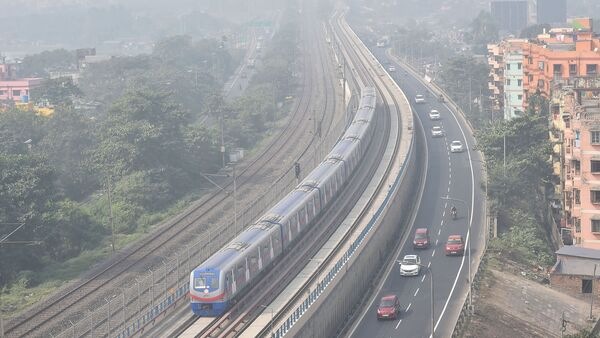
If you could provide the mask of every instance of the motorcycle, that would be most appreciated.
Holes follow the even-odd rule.
[[[452,219],[455,220],[457,219],[457,211],[456,209],[452,209],[451,211]]]

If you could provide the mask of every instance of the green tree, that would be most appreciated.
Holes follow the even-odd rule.
[[[482,10],[477,16],[470,24],[470,41],[474,46],[474,50],[479,53],[485,54],[487,51],[487,44],[493,42],[497,41],[499,35],[499,31],[497,26],[495,22],[490,13]]]
[[[39,156],[30,154],[0,154],[0,221],[0,233],[7,234],[21,226],[10,238],[11,241],[32,241],[45,239],[43,231],[35,231],[43,226],[42,217],[48,203],[57,199],[52,184],[54,177],[54,172],[45,159]],[[9,282],[21,269],[33,270],[39,266],[43,251],[38,247],[20,245],[20,246],[7,245],[0,245],[0,253],[2,257],[0,261],[0,285]]]
[[[36,77],[49,78],[49,71],[58,70],[64,71],[67,70],[75,70],[77,65],[76,57],[74,52],[63,49],[58,49],[50,51],[45,51],[38,54],[30,55],[24,57],[19,68],[19,77]]]
[[[87,249],[93,249],[100,241],[101,235],[106,234],[101,225],[97,223],[80,207],[72,201],[65,199],[50,206],[49,210],[44,213],[41,220],[42,227],[39,227],[37,231],[43,233],[42,244],[46,254],[52,259],[60,261],[73,257]]]
[[[91,119],[80,112],[72,109],[58,108],[51,118],[45,119],[43,138],[33,147],[34,151],[41,152],[48,158],[51,165],[55,168],[57,176],[56,187],[63,190],[70,198],[79,200],[91,193],[99,187],[98,173],[90,169],[90,155],[98,143],[95,131],[97,124],[96,120]]]
[[[73,82],[72,78],[68,77],[62,77],[64,78],[48,79],[43,82],[41,86],[32,88],[30,92],[32,101],[38,104],[45,103],[55,106],[71,106],[73,103],[73,98],[80,97],[82,96],[82,92]]]

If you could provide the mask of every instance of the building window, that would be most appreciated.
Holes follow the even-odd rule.
[[[533,58],[532,57],[528,57],[528,62],[529,64],[533,64]]]
[[[573,191],[574,199],[574,203],[577,205],[581,204],[580,203],[580,190],[578,189],[574,189]]]
[[[575,231],[576,233],[580,233],[581,231],[581,219],[579,218],[574,218],[574,219],[573,223],[574,221]]]
[[[596,233],[600,233],[600,220],[591,220],[591,232]]]
[[[543,70],[544,70],[544,63],[543,61],[539,61],[538,64],[538,69]]]
[[[553,72],[555,75],[556,76],[560,76],[562,73],[562,65],[560,64],[554,64],[553,67]]]
[[[574,160],[573,163],[573,165],[575,172],[576,175],[580,175],[581,168],[580,163],[580,161],[578,160]]]
[[[522,69],[522,63],[518,62],[520,63],[517,63],[517,67],[519,71],[520,70]]]
[[[543,79],[539,79],[538,82],[538,88],[544,88],[544,81]]]
[[[13,90],[12,93],[13,96],[20,96],[21,94],[21,90]]]
[[[600,131],[591,131],[591,144],[600,144]]]
[[[588,294],[592,293],[592,279],[583,279],[582,277],[581,283],[582,281],[581,292],[584,294]]]
[[[528,75],[528,78],[529,82],[533,82],[533,75]]]
[[[598,190],[590,190],[590,195],[591,203],[594,204],[600,204],[600,191]]]
[[[511,85],[511,80],[509,79],[506,80],[506,85],[509,86]]]
[[[600,173],[600,160],[591,160],[591,173]]]
[[[577,65],[575,64],[570,64],[569,67],[569,74],[572,75],[576,75],[577,73]]]
[[[523,96],[524,95],[520,94],[517,96],[519,101],[520,99],[522,102]]]
[[[517,84],[520,88],[522,85],[522,80],[520,79],[517,80]]]
[[[586,74],[589,75],[595,75],[597,72],[597,65],[595,64],[590,64],[586,65]]]
[[[0,95],[5,95],[6,94],[4,90],[0,90]]]

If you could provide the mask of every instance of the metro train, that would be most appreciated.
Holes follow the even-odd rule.
[[[319,216],[330,204],[352,175],[366,151],[374,133],[374,121],[376,102],[376,90],[372,87],[366,87],[362,90],[358,109],[352,122],[343,135],[325,159],[303,179],[299,185],[263,215],[253,224],[190,273],[190,290],[191,308],[194,314],[206,317],[219,316],[227,310],[236,297],[255,281],[259,275],[268,270],[279,256],[283,254],[290,245],[301,238],[304,232],[313,225]]]

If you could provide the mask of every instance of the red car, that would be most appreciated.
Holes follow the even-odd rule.
[[[448,255],[457,255],[461,256],[464,254],[465,244],[463,237],[460,235],[450,235],[447,242],[445,246],[445,254]]]
[[[398,297],[395,295],[389,295],[382,297],[379,305],[377,311],[377,319],[396,319],[400,311],[400,305]]]
[[[414,249],[421,248],[428,248],[430,245],[429,233],[427,228],[417,228],[415,232],[414,240],[413,243],[413,247]]]

